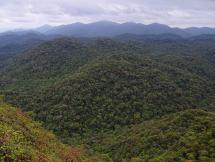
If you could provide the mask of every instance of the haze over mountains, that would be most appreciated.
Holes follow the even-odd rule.
[[[79,23],[67,24],[69,25],[53,26],[45,25],[35,29],[28,30],[18,31],[19,33],[28,32],[39,32],[46,35],[62,35],[66,36],[87,37],[113,37],[119,35],[128,33],[133,34],[149,35],[168,34],[173,34],[178,35],[184,37],[188,37],[195,36],[203,34],[215,34],[215,28],[203,27],[202,28],[192,27],[184,29],[180,28],[173,28],[163,24],[154,23],[152,24],[146,25],[139,23],[131,23],[133,22],[122,23],[122,24],[109,21],[101,21],[92,23],[87,24]]]
[[[195,27],[183,29],[177,28],[172,28],[166,25],[156,23],[148,25],[137,23],[132,23],[130,22],[121,24],[108,21],[99,21],[101,22],[89,23],[91,24],[76,23],[67,25],[55,26],[46,25],[39,27],[35,29],[26,30],[22,29],[5,32],[0,34],[0,62],[4,61],[10,55],[21,52],[35,45],[43,42],[49,40],[62,37],[64,36],[69,37],[81,37],[85,38],[102,37],[109,37],[114,38],[121,40],[128,40],[132,39],[138,41],[145,39],[146,40],[153,39],[158,40],[158,39],[162,40],[166,39],[170,40],[193,39],[215,39],[215,28],[209,28],[205,27],[201,28],[195,28]]]

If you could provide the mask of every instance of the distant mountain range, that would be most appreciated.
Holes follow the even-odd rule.
[[[88,24],[78,23],[77,23],[66,25],[64,25],[53,27],[46,25],[36,29],[36,31],[40,32],[44,34],[49,34],[47,35],[54,34],[71,36],[86,37],[111,37],[127,33],[134,34],[149,35],[154,34],[152,35],[159,34],[175,34],[184,37],[194,36],[204,34],[215,34],[215,28],[209,28],[205,27],[201,28],[195,28],[195,27],[184,29],[176,28],[172,28],[166,25],[155,23],[148,25],[141,24],[139,23],[135,23],[129,22],[121,24],[113,22],[105,21],[102,21],[98,22]]]
[[[199,40],[203,41],[210,40],[215,40],[215,33],[211,32],[215,29],[208,29],[204,31],[205,28],[191,28],[194,30],[188,29],[171,28],[167,26],[160,27],[163,25],[158,24],[144,25],[131,23],[119,24],[111,22],[98,22],[91,24],[76,24],[54,27],[47,25],[45,25],[33,30],[16,30],[3,33],[0,33],[0,68],[4,61],[9,58],[19,53],[21,53],[31,48],[36,45],[43,43],[45,41],[52,40],[57,38],[66,37],[76,37],[83,40],[88,41],[97,37],[110,37],[116,40],[124,42],[130,41],[137,42],[160,41],[158,42],[186,41]],[[139,35],[137,30],[133,28],[139,28]],[[142,29],[137,26],[143,26]],[[103,24],[109,24],[109,28],[108,25]],[[185,32],[188,31],[188,33]]]
[[[118,35],[127,34],[148,35],[173,34],[176,35],[183,37],[189,37],[196,36],[204,34],[208,34],[212,35],[215,34],[215,28],[203,27],[200,28],[194,27],[184,29],[178,28],[173,28],[163,24],[155,23],[147,25],[146,25],[139,23],[135,23],[131,22],[123,23],[122,24],[108,21],[98,21],[100,22],[88,23],[90,24],[76,23],[66,25],[56,26],[45,25],[35,29],[29,30],[23,30],[20,32],[32,32],[32,31],[41,33],[47,35],[58,35],[65,36],[86,37],[113,37]],[[16,32],[18,31],[13,31]]]
[[[89,24],[76,23],[68,25],[56,26],[45,25],[34,29],[25,30],[23,29],[19,29],[2,33],[0,33],[0,68],[7,59],[17,54],[22,53],[36,45],[40,44],[46,41],[56,39],[54,38],[69,37],[76,37],[83,40],[90,41],[89,39],[99,37],[109,37],[123,42],[132,41],[138,42],[159,41],[165,41],[169,42],[176,41],[181,41],[188,40],[186,41],[199,40],[215,40],[215,28],[186,28],[188,29],[172,28],[168,26],[156,23],[148,25],[133,23],[130,22],[121,24],[107,21],[101,21]]]

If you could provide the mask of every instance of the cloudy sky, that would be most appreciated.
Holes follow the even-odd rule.
[[[147,24],[156,22],[166,24],[171,26],[184,27],[196,26],[199,27],[204,26],[215,27],[215,0],[0,0],[0,31],[17,28],[32,28],[46,24],[55,25],[68,24],[76,22],[80,22],[87,23],[102,20],[106,20],[118,22],[135,22]]]

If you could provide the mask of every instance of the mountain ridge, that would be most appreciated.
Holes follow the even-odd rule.
[[[29,29],[34,31],[44,33],[42,34],[50,35],[54,34],[68,36],[89,37],[102,37],[106,36],[111,37],[127,33],[134,34],[176,34],[180,36],[185,37],[195,36],[203,34],[215,34],[215,28],[209,27],[193,27],[183,28],[175,27],[171,27],[167,25],[158,23],[146,24],[131,22],[118,23],[110,21],[96,21],[98,22],[86,23],[82,23],[78,22],[70,24],[66,24],[57,26],[44,25],[34,29]],[[23,30],[22,32],[29,31],[27,30]]]

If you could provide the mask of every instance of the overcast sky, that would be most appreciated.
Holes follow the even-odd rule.
[[[199,27],[204,26],[215,27],[215,0],[0,0],[0,31],[15,28],[30,28],[40,26],[46,24],[54,25],[69,24],[76,22],[80,22],[87,23],[102,20],[106,20],[118,22],[135,22],[147,24],[156,22],[166,24],[171,26],[186,27],[195,26]]]

